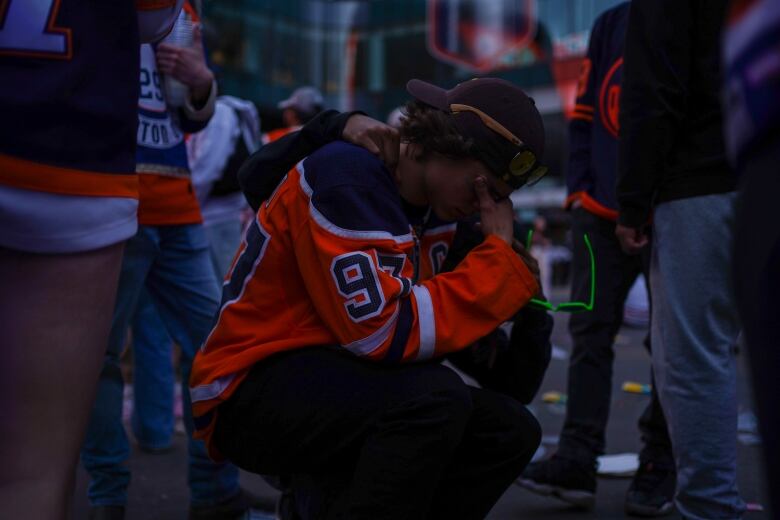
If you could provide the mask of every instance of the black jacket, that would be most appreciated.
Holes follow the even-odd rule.
[[[261,203],[269,197],[287,173],[301,160],[327,143],[340,139],[348,118],[361,111],[339,113],[334,110],[328,110],[320,113],[312,119],[298,131],[290,133],[277,140],[263,146],[246,160],[238,171],[238,182],[251,208],[256,212],[259,208]]]
[[[722,131],[722,114],[720,100],[720,37],[728,0],[632,0],[626,38],[620,106],[620,133],[617,195],[620,215],[619,223],[638,228],[649,219],[652,205],[671,200],[727,192],[735,190],[736,180],[726,161]]]

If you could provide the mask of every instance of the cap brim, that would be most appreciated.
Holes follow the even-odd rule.
[[[441,110],[448,110],[447,95],[446,90],[432,84],[416,79],[412,79],[407,83],[406,88],[409,94],[418,100]]]
[[[287,100],[280,101],[276,106],[280,109],[284,109],[293,106],[294,102],[294,101],[290,99],[285,99]]]

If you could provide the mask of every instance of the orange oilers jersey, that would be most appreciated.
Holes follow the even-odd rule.
[[[455,224],[430,219],[421,222],[402,201],[390,173],[367,150],[342,142],[334,142],[318,150],[291,170],[272,196],[262,205],[246,236],[224,285],[221,307],[213,330],[196,357],[190,381],[197,437],[209,440],[216,419],[217,405],[229,398],[253,365],[275,353],[314,346],[338,346],[369,361],[391,364],[429,360],[465,348],[514,315],[537,291],[536,281],[511,247],[494,235],[472,250],[454,271],[436,275],[454,235]],[[213,456],[220,457],[213,446],[208,446]]]

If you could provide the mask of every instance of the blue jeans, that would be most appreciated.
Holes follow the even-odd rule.
[[[174,393],[175,377],[172,360],[171,338],[149,292],[144,288],[141,294],[132,323],[133,351],[133,389],[134,403],[131,421],[132,431],[139,445],[147,450],[163,450],[171,446],[173,440],[174,420]],[[176,334],[177,340],[180,344],[188,341],[183,334]]]
[[[211,251],[211,257],[215,272],[219,280],[223,280],[230,267],[243,238],[243,231],[240,218],[238,216],[233,220],[228,220],[211,224],[204,225],[209,240]]]
[[[737,430],[737,384],[735,344],[740,329],[730,283],[735,193],[686,198],[660,204],[655,208],[651,268],[651,291],[653,302],[651,333],[653,366],[661,404],[668,424],[677,470],[676,504],[683,517],[693,520],[739,518],[745,509],[736,484]]]
[[[127,500],[126,491],[131,477],[125,462],[129,455],[129,444],[122,422],[123,381],[120,366],[120,358],[128,326],[145,284],[164,322],[172,325],[172,330],[182,330],[182,380],[188,381],[194,355],[209,333],[218,307],[219,291],[209,256],[209,246],[202,224],[173,226],[139,226],[139,232],[126,243],[111,333],[92,415],[81,455],[83,464],[91,478],[88,493],[91,505],[124,505]],[[224,463],[215,463],[208,458],[202,441],[192,441],[191,434],[193,428],[189,392],[184,390],[184,422],[190,437],[188,478],[192,506],[213,505],[239,493],[237,467]]]

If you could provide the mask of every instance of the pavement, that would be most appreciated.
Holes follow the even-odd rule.
[[[162,454],[148,454],[134,448],[128,463],[132,476],[126,513],[126,520],[177,520],[187,518],[188,492],[186,484],[186,445],[184,435],[178,434],[172,451]],[[622,392],[621,387],[624,381],[649,382],[649,357],[642,345],[646,329],[622,327],[617,339],[610,420],[607,431],[607,454],[637,452],[640,446],[637,422],[647,402],[647,396]],[[561,520],[612,519],[625,518],[623,511],[624,496],[630,482],[630,478],[599,478],[595,510],[582,512],[552,498],[537,496],[515,485],[509,488],[495,506],[487,518],[494,520],[527,519]],[[566,327],[567,316],[562,313],[556,315],[553,342],[557,349],[540,391],[531,408],[543,426],[545,456],[549,456],[555,449],[554,443],[562,425],[565,411],[563,405],[542,403],[541,396],[546,391],[566,392],[567,356],[570,349],[570,340]],[[754,437],[749,434],[742,436],[738,451],[738,486],[746,502],[769,506],[762,468],[762,452]],[[87,519],[88,503],[86,497],[87,475],[79,466],[73,506],[74,519]],[[241,480],[244,488],[271,501],[277,492],[256,475],[242,473]],[[745,363],[743,358],[739,363],[740,385],[740,410],[748,415],[752,407]],[[770,512],[747,512],[746,520],[771,519]],[[669,518],[680,518],[678,513]]]

